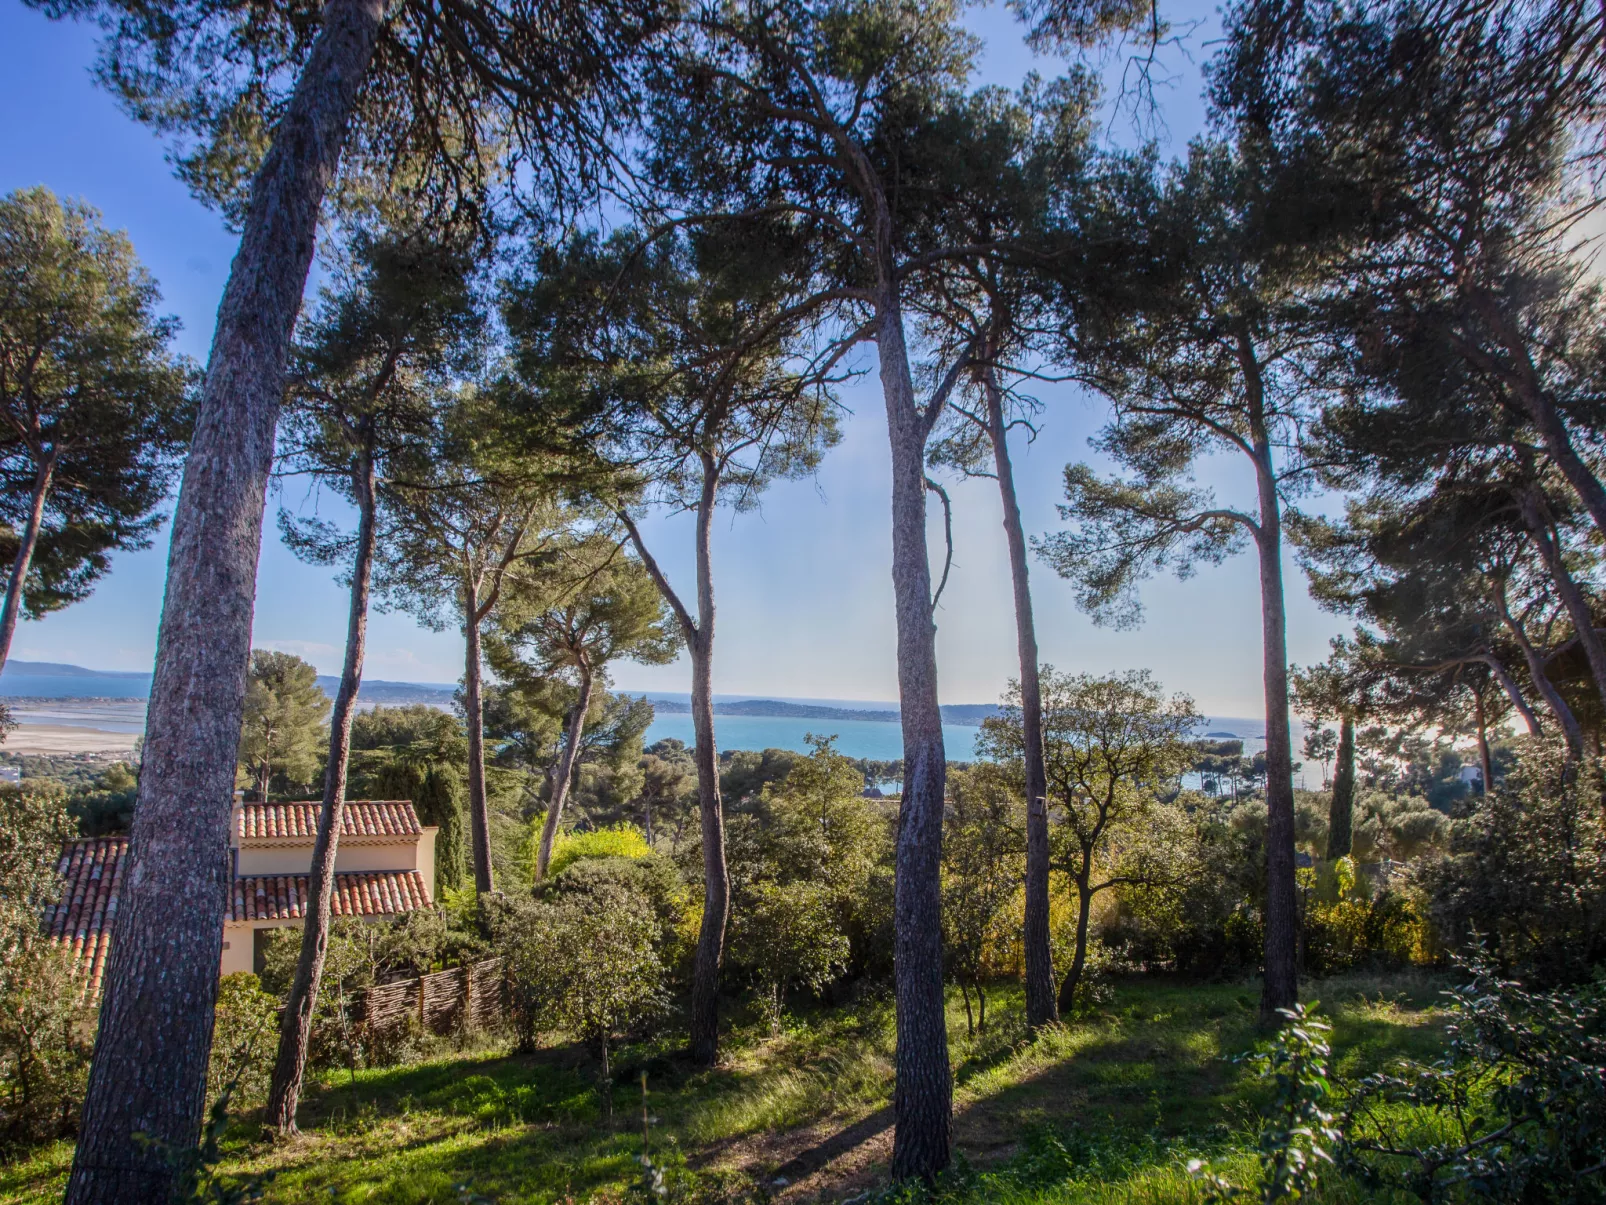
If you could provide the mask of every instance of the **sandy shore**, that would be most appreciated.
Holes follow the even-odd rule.
[[[22,754],[52,754],[110,752],[126,753],[132,751],[140,734],[136,732],[117,732],[85,727],[49,724],[32,724],[25,722],[7,736],[0,748],[4,752]]]

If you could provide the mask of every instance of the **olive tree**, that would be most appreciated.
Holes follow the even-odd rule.
[[[1174,789],[1182,773],[1191,768],[1196,751],[1188,740],[1200,719],[1186,695],[1167,697],[1147,670],[1106,676],[1056,674],[1049,670],[1044,673],[1044,742],[1046,771],[1058,830],[1058,861],[1075,888],[1077,903],[1074,956],[1059,993],[1060,1011],[1068,1015],[1074,1007],[1086,963],[1092,905],[1098,894],[1119,887],[1154,888],[1171,882],[1176,869],[1162,857],[1150,857],[1145,832],[1155,821],[1161,795]],[[1018,765],[1023,744],[1018,687],[1012,686],[999,715],[985,721],[978,747],[999,760]]]

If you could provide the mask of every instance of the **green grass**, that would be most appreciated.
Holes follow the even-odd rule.
[[[894,1034],[889,1004],[875,1002],[807,1015],[774,1041],[752,1024],[736,1026],[719,1069],[691,1070],[666,1047],[628,1048],[618,1063],[611,1123],[602,1115],[591,1056],[569,1045],[515,1057],[496,1049],[453,1054],[409,1066],[330,1076],[309,1094],[302,1111],[303,1138],[283,1147],[265,1141],[248,1115],[224,1139],[225,1172],[274,1174],[266,1199],[278,1203],[321,1201],[419,1205],[458,1202],[460,1184],[501,1205],[617,1198],[640,1175],[641,1125],[640,1070],[647,1070],[655,1149],[704,1178],[723,1168],[768,1182],[778,1169],[797,1178],[830,1163],[807,1187],[846,1194],[872,1184],[887,1155]],[[1040,1205],[1199,1201],[1183,1164],[1201,1156],[1225,1174],[1246,1178],[1253,1170],[1252,1142],[1265,1090],[1227,1059],[1258,1041],[1255,986],[1129,981],[1099,1016],[1026,1040],[1018,990],[999,990],[987,1033],[970,1039],[956,995],[949,1018],[955,1077],[955,1143],[967,1166],[939,1196],[948,1201]],[[1400,1056],[1431,1057],[1440,1042],[1435,982],[1423,976],[1336,980],[1310,987],[1330,1022],[1338,1070],[1351,1079]],[[58,1198],[72,1150],[60,1143],[0,1169],[0,1202],[38,1202]],[[1369,1199],[1351,1185],[1329,1184],[1321,1197],[1339,1204]]]

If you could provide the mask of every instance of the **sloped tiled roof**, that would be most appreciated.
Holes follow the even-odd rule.
[[[64,847],[58,870],[63,880],[61,900],[45,910],[44,923],[48,937],[68,948],[78,969],[86,976],[85,993],[91,999],[99,993],[108,953],[113,920],[116,912],[127,845],[125,836],[69,841]]]
[[[430,899],[421,875],[416,870],[406,871],[337,872],[331,910],[334,916],[387,916],[416,911],[430,906]],[[239,877],[234,880],[230,919],[234,922],[303,919],[308,909],[309,875],[265,875]]]
[[[66,947],[83,977],[86,998],[93,999],[100,994],[120,891],[127,847],[126,836],[68,841],[57,866],[63,881],[60,901],[46,908],[42,920],[48,938]],[[431,902],[423,877],[416,871],[337,872],[331,911],[336,916],[376,917],[397,915],[429,907]],[[308,875],[238,877],[233,880],[229,921],[300,920],[307,911]]]
[[[315,837],[321,805],[320,800],[283,803],[245,803],[237,810],[236,835],[241,841],[269,839],[311,840]],[[412,802],[402,801],[348,801],[345,805],[341,830],[342,839],[351,838],[420,835],[422,829]]]

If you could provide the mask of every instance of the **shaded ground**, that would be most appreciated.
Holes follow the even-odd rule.
[[[235,1127],[226,1144],[227,1171],[275,1174],[265,1198],[272,1202],[458,1203],[466,1190],[503,1204],[622,1199],[641,1174],[643,1070],[653,1156],[681,1183],[761,1184],[787,1203],[839,1200],[873,1186],[884,1173],[891,1154],[892,1024],[888,1005],[873,1004],[809,1017],[777,1040],[738,1028],[725,1065],[695,1072],[658,1049],[626,1051],[613,1087],[611,1121],[601,1110],[590,1055],[568,1046],[520,1057],[470,1051],[418,1065],[337,1077],[312,1094],[303,1113],[304,1138],[280,1148],[261,1141],[249,1120]],[[976,1201],[1188,1200],[1194,1195],[1179,1167],[1190,1150],[1241,1158],[1262,1090],[1222,1057],[1245,1050],[1256,1040],[1254,990],[1247,986],[1191,986],[1139,981],[1119,985],[1113,1004],[1099,1016],[1026,1041],[1017,997],[1002,992],[991,1033],[968,1038],[961,1008],[949,1014],[955,1067],[955,1147],[979,1175]],[[1439,1042],[1432,980],[1410,978],[1337,980],[1316,989],[1335,1025],[1333,1042],[1341,1072],[1357,1075],[1400,1054],[1429,1055]],[[0,1202],[45,1201],[57,1195],[71,1151],[63,1144],[0,1170]],[[1127,1181],[1143,1190],[1121,1195]]]

